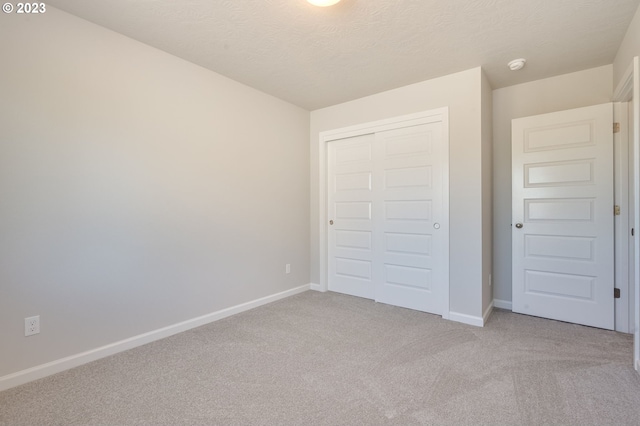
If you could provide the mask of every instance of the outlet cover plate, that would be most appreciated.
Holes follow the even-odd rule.
[[[39,315],[37,316],[36,316],[25,318],[25,337],[28,336],[34,335],[40,333],[40,319]]]

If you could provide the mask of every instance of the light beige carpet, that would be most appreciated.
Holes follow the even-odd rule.
[[[640,377],[632,368],[632,336],[495,310],[484,329],[446,321],[436,316],[333,293],[306,293],[0,393],[0,425],[335,425],[506,424],[640,425]]]

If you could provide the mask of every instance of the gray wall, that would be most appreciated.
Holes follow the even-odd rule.
[[[255,299],[309,283],[309,112],[264,94],[182,60],[49,7],[45,15],[0,15],[0,301],[0,377],[8,374]],[[42,334],[24,338],[24,317],[40,314]],[[285,263],[291,263],[292,274],[284,275]]]
[[[511,119],[609,102],[612,95],[612,64],[601,67],[494,90],[493,95],[493,207],[494,214],[493,231],[493,295],[496,300],[511,302],[511,188]]]
[[[492,105],[493,99],[491,86],[484,72],[483,71],[481,84],[482,92],[482,109],[481,113],[482,117],[482,208],[482,284],[483,288],[482,295],[482,308],[483,314],[486,313],[493,300],[492,284],[493,250],[493,191],[492,168],[493,112]]]
[[[613,83],[614,91],[626,71],[632,63],[633,57],[640,56],[640,6],[636,12],[627,30],[613,63]]]

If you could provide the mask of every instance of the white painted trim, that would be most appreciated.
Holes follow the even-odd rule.
[[[634,193],[635,214],[634,221],[634,227],[637,233],[640,231],[640,183],[640,149],[640,61],[637,55],[633,60],[633,86],[632,90],[633,96],[632,100],[633,110],[633,139],[631,142],[634,148],[633,169],[634,182],[636,182]],[[640,260],[640,236],[636,235],[634,242],[635,249],[634,276],[634,312],[634,365],[640,365]]]
[[[622,78],[619,82],[614,92],[613,99],[614,102],[626,102],[631,100],[633,96],[633,90],[634,66],[633,61],[627,69],[624,74]]]
[[[355,125],[333,130],[319,132],[318,154],[319,162],[319,221],[318,226],[319,234],[319,265],[320,279],[318,291],[328,291],[328,281],[327,272],[328,268],[327,219],[328,202],[327,197],[327,143],[336,140],[398,128],[430,123],[439,121],[443,123],[443,141],[447,146],[443,151],[444,157],[443,174],[444,178],[443,193],[444,202],[443,209],[443,218],[447,221],[442,228],[447,230],[445,253],[449,254],[449,240],[450,236],[449,225],[449,148],[450,144],[449,135],[449,107],[442,107],[437,109]],[[447,268],[446,275],[446,286],[443,290],[442,313],[443,319],[449,319],[449,294],[450,290],[449,273]]]
[[[102,358],[168,337],[191,329],[217,321],[242,312],[298,294],[310,289],[310,283],[295,288],[231,307],[165,327],[145,333],[100,347],[17,372],[0,377],[0,391],[4,390],[61,372]]]
[[[483,326],[486,324],[493,310],[494,306],[493,300],[489,305],[485,311],[483,315]]]
[[[328,290],[324,289],[323,288],[321,285],[315,283],[311,283],[310,286],[310,290],[314,291],[325,292]]]
[[[320,140],[325,144],[330,141],[389,130],[400,128],[441,121],[441,116],[448,117],[448,106],[427,111],[379,120],[327,131],[320,132]]]
[[[628,127],[628,102],[613,102],[614,122],[620,123],[620,131],[613,134],[614,142],[614,204],[620,206],[620,215],[614,216],[614,250],[615,286],[621,290],[621,297],[615,300],[615,318],[614,329],[619,332],[629,333],[633,326],[632,316],[629,315],[633,308],[630,304],[633,293],[633,287],[630,282],[629,275],[629,265],[630,259],[629,246],[633,241],[630,231],[631,226],[629,219],[629,161],[630,157]]]
[[[505,300],[495,299],[493,301],[493,306],[496,308],[510,310],[511,312],[512,308],[512,303],[513,302]]]
[[[442,222],[446,231],[446,235],[444,239],[444,243],[442,249],[447,255],[447,260],[448,268],[446,268],[444,276],[445,286],[442,293],[442,319],[449,319],[450,307],[450,240],[451,236],[450,223],[450,145],[449,122],[449,112],[448,108],[441,108],[442,116],[441,118],[442,122],[443,140],[446,145],[442,152],[443,159],[442,170],[442,174],[444,179],[442,191],[443,197],[443,204],[442,209],[443,213]]]
[[[464,314],[459,313],[455,312],[449,312],[449,320],[466,324],[479,327],[484,327],[484,319],[481,317]]]

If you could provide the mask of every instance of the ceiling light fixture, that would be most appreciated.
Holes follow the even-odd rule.
[[[310,4],[321,7],[325,7],[330,6],[337,4],[340,0],[307,0]]]
[[[526,62],[526,60],[522,58],[520,59],[516,59],[511,61],[507,64],[511,71],[515,71],[519,70],[523,68]]]

